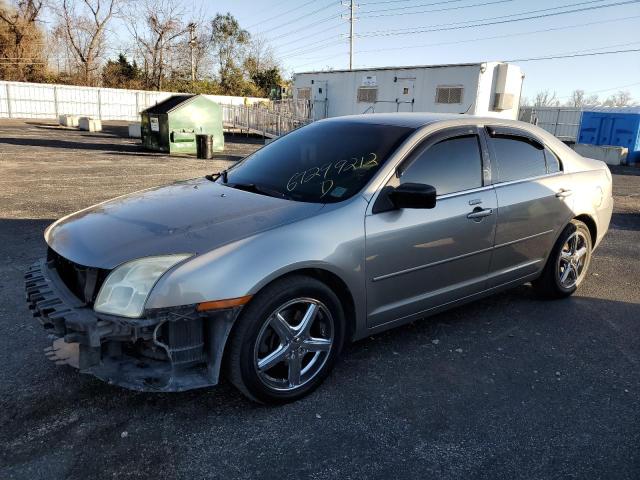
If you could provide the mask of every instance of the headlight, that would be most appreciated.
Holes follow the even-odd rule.
[[[131,261],[121,265],[110,273],[101,288],[94,304],[94,311],[133,318],[141,317],[146,300],[152,288],[162,275],[173,266],[191,256],[190,254],[173,255],[148,257]]]

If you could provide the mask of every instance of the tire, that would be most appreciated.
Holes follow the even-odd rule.
[[[586,276],[592,255],[592,245],[591,234],[587,226],[583,222],[573,219],[565,228],[560,235],[549,256],[546,264],[540,277],[531,283],[538,294],[544,298],[555,299],[566,298],[575,292]]]
[[[225,360],[227,377],[233,385],[249,398],[260,403],[279,404],[295,401],[309,394],[319,386],[332,369],[344,343],[345,331],[345,321],[343,308],[336,294],[325,284],[311,277],[296,275],[278,280],[261,290],[244,309],[232,330]]]

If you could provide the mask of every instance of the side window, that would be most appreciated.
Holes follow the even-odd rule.
[[[546,174],[547,172],[544,150],[537,148],[526,140],[515,137],[497,136],[489,138],[493,150],[494,156],[492,159],[493,178],[495,182],[505,182],[529,178]]]
[[[482,161],[478,135],[468,135],[443,140],[423,150],[418,146],[416,156],[400,177],[400,183],[420,183],[434,186],[438,195],[442,195],[482,187]]]
[[[561,171],[561,166],[558,157],[552,152],[548,149],[545,148],[545,154],[547,169],[547,173],[556,173]]]

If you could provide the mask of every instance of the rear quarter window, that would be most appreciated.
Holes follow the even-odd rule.
[[[518,137],[496,136],[490,138],[490,144],[493,152],[492,165],[494,182],[502,182],[515,181],[547,174],[547,167],[544,150],[536,147],[531,143],[524,139],[519,139]]]
[[[553,152],[546,148],[545,148],[544,152],[545,156],[547,169],[547,173],[556,173],[562,170],[562,167],[558,157]]]

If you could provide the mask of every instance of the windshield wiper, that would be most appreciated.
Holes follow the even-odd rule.
[[[221,177],[222,177],[222,182],[226,184],[228,181],[228,169],[226,169],[222,171],[214,174],[211,174],[205,175],[205,178],[211,181],[215,181]]]
[[[227,186],[234,188],[241,190],[250,192],[269,196],[278,198],[291,199],[291,197],[280,191],[274,190],[261,186],[251,183],[232,183]]]

